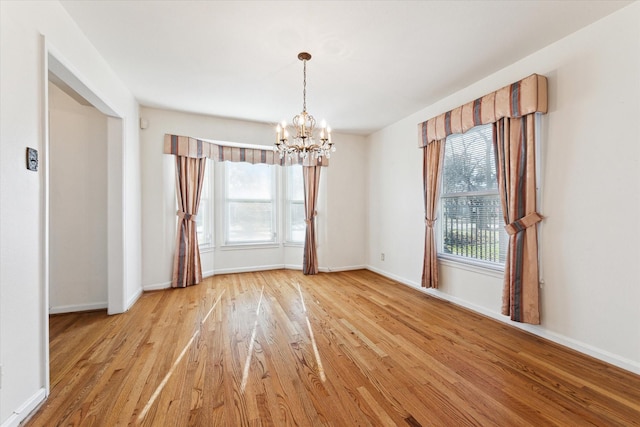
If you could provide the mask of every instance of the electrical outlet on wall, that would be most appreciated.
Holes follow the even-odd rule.
[[[381,261],[384,261],[385,259],[385,254],[383,253],[381,253],[380,258]]]

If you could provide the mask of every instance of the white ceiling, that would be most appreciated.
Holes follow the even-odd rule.
[[[274,124],[284,119],[288,120],[302,109],[302,63],[297,58],[298,52],[307,51],[314,56],[307,66],[307,109],[319,121],[325,117],[335,131],[368,134],[421,109],[442,98],[479,80],[630,3],[626,1],[328,1],[137,1],[61,1],[66,10],[142,105]]]

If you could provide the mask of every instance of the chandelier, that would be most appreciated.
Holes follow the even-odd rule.
[[[277,137],[274,149],[279,153],[281,159],[286,156],[291,160],[295,155],[305,160],[310,156],[314,159],[321,157],[329,158],[331,152],[335,152],[335,148],[331,137],[331,129],[327,126],[325,120],[322,121],[319,135],[314,135],[316,123],[315,118],[306,111],[306,63],[311,59],[311,55],[305,51],[298,54],[298,59],[303,61],[303,111],[292,119],[292,130],[296,135],[290,138],[289,128],[285,120],[277,126]]]

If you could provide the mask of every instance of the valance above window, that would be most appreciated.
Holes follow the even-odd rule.
[[[435,141],[445,139],[448,135],[465,132],[475,126],[492,123],[506,117],[515,118],[538,112],[547,113],[547,80],[544,76],[533,74],[523,79],[461,106],[423,122],[418,125],[420,147],[424,147]]]
[[[270,148],[250,148],[223,144],[185,136],[165,134],[164,145],[164,153],[185,157],[196,158],[208,158],[218,161],[246,162],[254,164],[263,164],[284,166],[290,164],[300,164],[304,166],[328,166],[329,162],[326,158],[320,157],[315,160],[310,157],[304,160],[296,156],[290,161],[286,156],[281,159],[278,153]]]

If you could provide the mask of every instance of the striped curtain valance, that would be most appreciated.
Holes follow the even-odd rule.
[[[305,166],[328,166],[329,160],[323,157],[316,160],[307,157],[306,161],[296,156],[291,160],[285,157],[281,159],[278,153],[268,147],[264,149],[240,147],[216,143],[191,137],[165,134],[164,143],[164,153],[193,158],[209,158],[215,161],[247,162],[254,164],[264,164],[285,166],[291,164],[299,164]]]
[[[533,74],[523,79],[445,113],[441,114],[426,121],[418,124],[419,140],[419,147],[424,147],[434,141],[441,140],[452,134],[463,133],[475,126],[485,124],[493,123],[505,117],[515,118],[538,112],[547,113],[547,78],[537,74]]]

